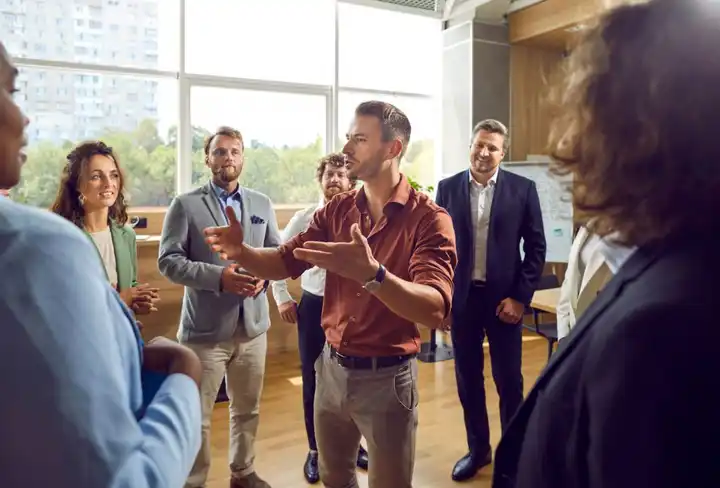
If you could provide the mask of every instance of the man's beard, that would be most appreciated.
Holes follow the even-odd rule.
[[[224,167],[214,172],[214,176],[218,181],[226,184],[235,181],[239,176],[238,170],[234,167]]]
[[[344,190],[340,187],[326,187],[328,188],[324,188],[324,195],[326,200],[329,201],[335,196],[348,190]]]

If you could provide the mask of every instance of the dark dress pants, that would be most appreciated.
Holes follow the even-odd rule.
[[[502,322],[495,314],[498,304],[485,287],[472,286],[464,312],[454,317],[451,332],[455,356],[455,370],[459,397],[463,408],[469,451],[474,456],[483,457],[491,450],[484,378],[484,337],[488,339],[493,378],[499,397],[499,407],[502,431],[504,431],[523,400],[523,379],[521,370],[522,354],[522,338],[521,325]]]
[[[303,399],[303,407],[307,437],[310,449],[316,451],[317,449],[314,424],[314,399],[316,387],[316,381],[314,363],[321,353],[326,341],[325,335],[321,325],[321,319],[323,304],[323,297],[303,291],[297,312],[298,318],[298,342],[301,365],[303,389],[302,393]]]

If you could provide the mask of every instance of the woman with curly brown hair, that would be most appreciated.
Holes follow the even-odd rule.
[[[51,210],[73,223],[85,232],[94,244],[103,263],[109,282],[117,289],[125,303],[137,314],[147,314],[156,310],[155,305],[159,298],[157,289],[137,282],[137,261],[136,238],[134,231],[128,223],[127,207],[124,192],[124,179],[118,163],[118,159],[112,148],[101,141],[89,141],[76,146],[67,156],[67,162],[63,169],[59,190]]]
[[[570,55],[564,80],[557,88],[558,115],[550,137],[556,172],[572,174],[574,205],[591,231],[600,236],[603,254],[614,275],[567,336],[509,426],[496,452],[494,488],[616,488],[703,487],[720,486],[717,440],[720,436],[720,391],[718,384],[720,328],[713,318],[718,300],[720,217],[720,151],[718,119],[720,112],[720,2],[709,0],[657,0],[620,7],[607,13]]]

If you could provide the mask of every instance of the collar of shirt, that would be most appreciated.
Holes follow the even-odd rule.
[[[634,253],[637,249],[637,247],[627,247],[618,243],[615,239],[618,235],[614,234],[610,234],[601,239],[598,245],[598,249],[605,259],[608,266],[613,274],[617,274],[617,273],[625,263]]]
[[[225,190],[221,188],[211,181],[211,186],[215,194],[221,201],[225,201],[229,199],[238,199],[241,195],[241,188],[239,184],[233,192],[229,193]]]
[[[475,179],[471,171],[468,171],[470,183],[480,189],[484,189],[487,187],[493,187],[496,185],[499,172],[499,168],[496,168],[495,172],[492,176],[488,181],[487,185],[483,185],[476,180]]]
[[[383,210],[386,216],[389,215],[388,210],[392,208],[398,209],[404,207],[408,202],[412,188],[407,179],[402,173],[401,175],[401,179],[394,189],[392,194],[385,204]],[[368,213],[367,198],[364,191],[364,187],[361,187],[356,193],[354,197],[355,206],[364,214]]]

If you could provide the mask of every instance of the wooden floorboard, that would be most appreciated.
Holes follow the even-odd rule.
[[[457,395],[453,360],[433,364],[419,363],[419,422],[414,483],[414,488],[435,488],[459,486],[478,488],[490,488],[492,466],[484,468],[475,480],[459,485],[450,480],[450,473],[454,462],[466,453],[466,446],[461,407]],[[268,359],[265,384],[261,407],[260,427],[256,447],[256,471],[275,488],[298,488],[307,486],[302,475],[302,467],[307,451],[302,411],[299,361],[296,353],[272,354]],[[228,413],[226,404],[218,404],[213,415],[212,437],[213,457],[208,488],[228,488]],[[525,335],[523,347],[523,373],[527,392],[546,363],[547,355],[547,343],[537,336]],[[492,381],[488,355],[486,354],[486,380],[492,443],[497,443],[500,431],[497,395]],[[359,471],[360,487],[367,488],[367,477]]]

